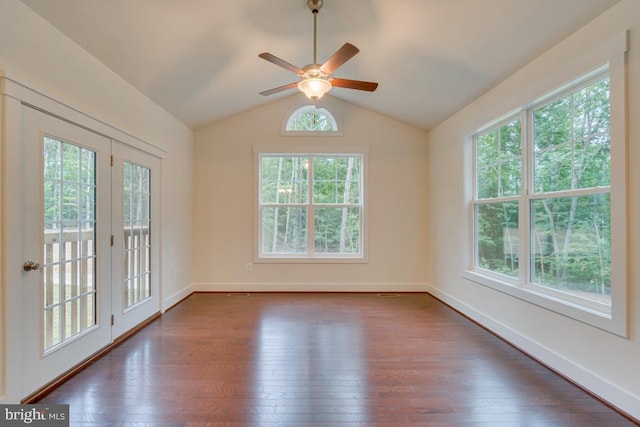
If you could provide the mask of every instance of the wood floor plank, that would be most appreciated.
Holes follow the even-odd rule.
[[[596,399],[426,294],[401,294],[397,297],[380,297],[375,294],[251,294],[248,298],[223,294],[194,294],[42,399],[40,403],[70,403],[71,425],[80,427],[115,426],[319,427],[518,426],[631,426],[635,424]]]

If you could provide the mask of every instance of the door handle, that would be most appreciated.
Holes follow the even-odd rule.
[[[26,261],[23,265],[23,267],[24,271],[28,271],[37,270],[40,268],[40,264],[38,262],[30,261]]]

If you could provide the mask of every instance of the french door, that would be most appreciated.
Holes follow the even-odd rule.
[[[118,336],[159,310],[158,250],[155,236],[157,225],[159,160],[145,153],[135,151],[96,133],[25,106],[23,110],[23,160],[22,231],[24,252],[23,295],[23,396],[30,394],[109,344]]]
[[[157,312],[159,308],[159,288],[158,267],[160,246],[157,241],[159,223],[158,216],[160,209],[159,191],[160,179],[160,163],[159,159],[146,153],[121,144],[113,144],[112,181],[113,188],[112,211],[112,231],[114,237],[112,271],[113,298],[112,303],[114,316],[113,329],[113,338],[118,337]]]

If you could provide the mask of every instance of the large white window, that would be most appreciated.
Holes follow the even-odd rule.
[[[624,221],[612,227],[616,218],[624,218],[624,172],[612,174],[612,165],[624,165],[624,132],[616,138],[612,138],[611,78],[608,64],[585,74],[528,105],[522,109],[478,131],[472,138],[472,154],[474,170],[470,208],[472,248],[471,263],[467,276],[474,280],[602,328],[621,334],[626,334],[626,252],[619,247],[626,247]]]
[[[364,183],[365,153],[262,152],[256,153],[258,184],[257,198],[258,260],[321,260],[364,260]]]

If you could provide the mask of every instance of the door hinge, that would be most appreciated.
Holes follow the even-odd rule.
[[[112,327],[115,323],[115,317],[112,313],[111,318],[111,325]]]
[[[111,154],[110,159],[111,167],[115,166],[114,165],[114,156],[112,155]]]
[[[114,246],[114,235],[111,235],[111,239],[110,242],[111,246]]]

